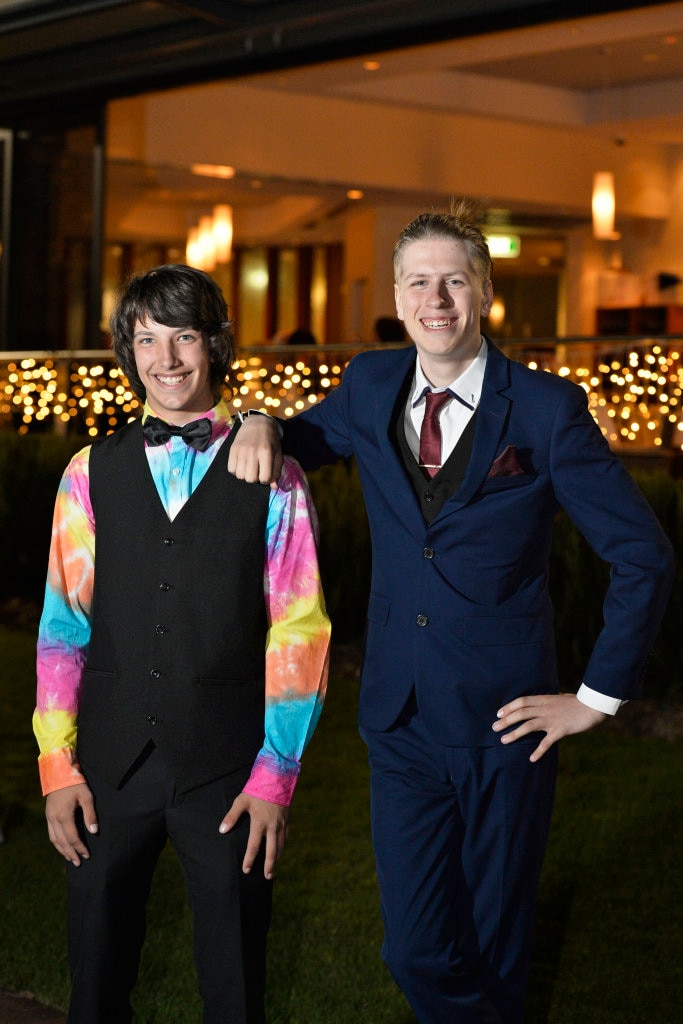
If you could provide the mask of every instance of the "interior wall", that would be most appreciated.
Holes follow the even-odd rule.
[[[361,101],[283,93],[242,82],[225,82],[154,94],[111,104],[108,148],[113,156],[143,156],[148,162],[177,163],[185,160],[233,164],[249,172],[379,188],[469,194],[590,216],[590,195],[594,170],[614,169],[622,214],[663,220],[671,215],[670,148],[661,145],[634,143],[619,148],[613,141],[586,130],[558,128]],[[306,125],[305,145],[301,138],[301,126]]]
[[[683,276],[683,152],[672,147],[632,143],[622,146],[586,130],[553,128],[368,102],[296,95],[237,81],[192,87],[117,101],[109,107],[107,147],[109,157],[141,159],[150,164],[229,163],[250,174],[390,190],[476,195],[491,205],[522,203],[535,210],[584,217],[584,225],[567,232],[566,269],[562,290],[566,305],[561,318],[567,334],[593,334],[601,277],[617,264],[642,279],[643,301],[662,302],[650,285],[661,270]],[[393,313],[392,245],[400,228],[420,210],[386,206],[346,217],[345,336],[370,338],[375,317]],[[595,242],[590,231],[590,195],[594,170],[610,168],[615,172],[618,227],[623,235],[618,245]],[[279,213],[276,205],[236,213],[235,234],[262,233]],[[114,214],[125,227],[143,229],[143,209],[132,208]],[[183,223],[151,213],[149,227],[181,233]],[[668,301],[683,301],[680,291],[662,297]]]

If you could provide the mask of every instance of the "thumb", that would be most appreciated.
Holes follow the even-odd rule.
[[[219,833],[224,834],[231,830],[237,823],[239,819],[246,810],[248,802],[244,794],[240,794],[234,801],[230,809],[222,821],[219,827]]]
[[[84,823],[86,828],[89,833],[94,834],[98,832],[98,822],[93,798],[91,793],[83,800],[81,805],[83,814]]]

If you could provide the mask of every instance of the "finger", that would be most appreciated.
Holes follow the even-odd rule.
[[[535,763],[541,759],[553,745],[554,741],[549,735],[547,732],[543,739],[529,757],[530,762]]]
[[[503,718],[513,713],[521,711],[529,711],[544,706],[548,698],[544,695],[527,696],[519,697],[500,708],[497,713],[497,718]]]
[[[249,874],[260,851],[263,839],[263,830],[260,826],[256,825],[252,818],[245,855],[243,860],[242,869],[245,874]],[[264,868],[267,878],[271,877]]]
[[[222,820],[219,826],[219,832],[222,834],[229,832],[237,823],[248,808],[247,800],[243,794],[239,794],[234,800],[228,812]]]
[[[83,801],[82,806],[83,819],[85,827],[89,833],[94,834],[98,833],[98,822],[96,814],[94,801],[92,797]]]
[[[502,717],[495,721],[492,725],[493,731],[500,732],[520,723],[531,722],[538,722],[540,718],[538,709],[520,708],[521,709],[509,712]]]
[[[282,471],[283,463],[283,458],[282,453],[278,450],[275,454],[269,453],[268,459],[262,460],[260,479],[261,483],[269,483],[272,489],[276,489]]]
[[[282,855],[287,841],[288,831],[288,825],[278,822],[275,828],[266,834],[266,850],[264,868],[265,877],[269,879],[273,877],[276,865]]]
[[[65,830],[60,826],[55,827],[49,826],[48,829],[50,839],[57,850],[65,859],[77,867],[81,865],[81,860],[88,860],[90,856],[88,849],[78,835],[78,833],[74,830],[73,834]]]

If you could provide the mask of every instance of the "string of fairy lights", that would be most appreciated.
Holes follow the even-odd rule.
[[[39,432],[77,433],[92,437],[108,434],[139,414],[139,403],[122,373],[110,357],[61,354],[54,356],[25,354],[0,359],[0,427],[15,429],[20,434]],[[544,361],[541,367],[573,380],[586,390],[592,413],[610,444],[623,447],[683,449],[683,380],[682,345],[667,345],[651,342],[607,351],[594,348],[588,365],[548,365]],[[256,408],[289,418],[317,401],[340,383],[345,365],[353,353],[337,351],[332,359],[325,353],[302,352],[298,355],[267,352],[239,357],[229,377],[233,390],[232,409]],[[539,369],[539,362],[529,358],[527,365]]]

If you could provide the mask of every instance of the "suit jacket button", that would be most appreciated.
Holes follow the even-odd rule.
[[[423,496],[425,501],[430,502],[434,500],[434,496],[432,492],[428,491],[426,491]]]
[[[163,543],[167,546],[171,546],[175,543],[174,542],[173,538],[169,537],[165,537],[163,541]]]
[[[423,550],[423,557],[426,559],[433,559],[435,555],[434,549],[430,547],[425,547]]]
[[[160,670],[156,669],[151,669],[150,672],[150,676],[155,679],[156,679],[160,678],[161,674]]]
[[[420,626],[426,626],[428,623],[428,617],[422,614],[419,614],[416,619],[416,623]]]
[[[166,592],[170,590],[172,585],[166,582],[161,582],[163,583],[160,583],[159,587],[161,591]]]
[[[147,717],[147,724],[153,727],[157,725],[159,721],[159,719],[155,716],[151,715]]]
[[[164,633],[167,632],[167,627],[161,624],[157,624],[155,628],[155,632],[160,635],[166,634]]]

